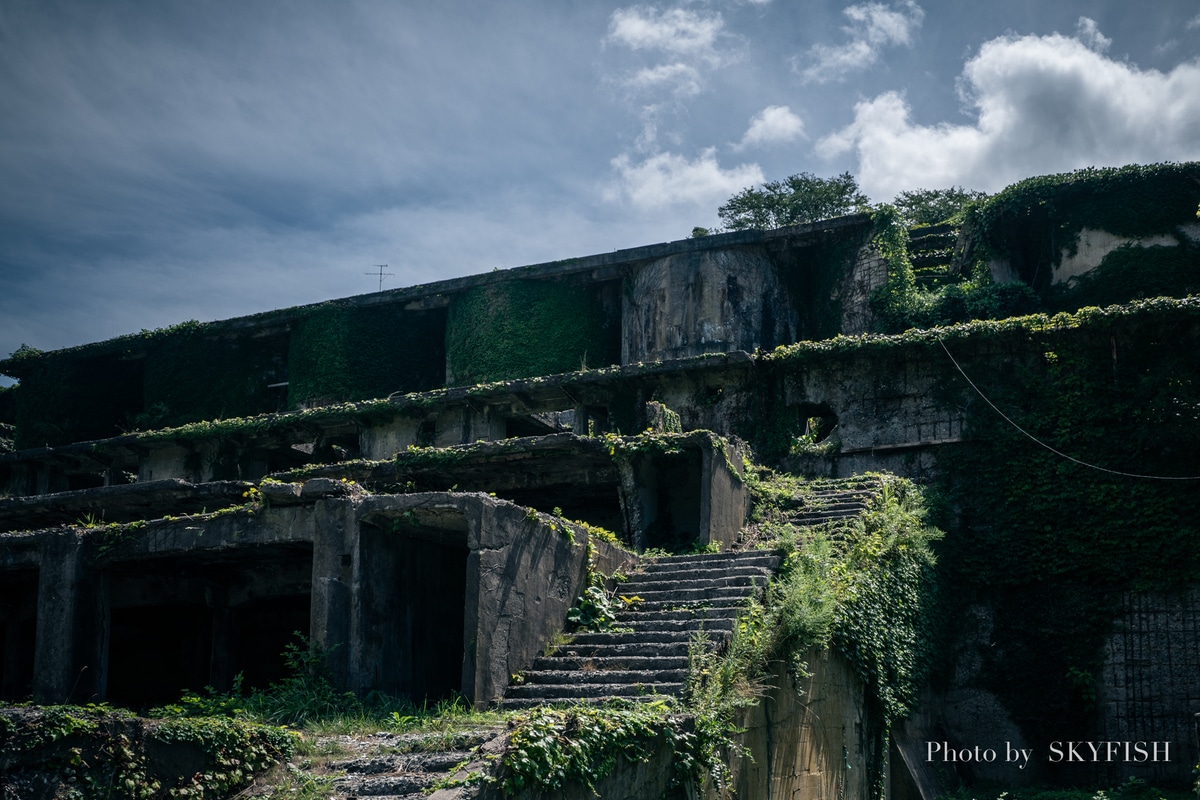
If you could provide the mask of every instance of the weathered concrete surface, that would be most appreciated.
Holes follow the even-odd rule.
[[[710,786],[706,795],[710,798],[798,798],[826,800],[869,796],[869,761],[873,754],[868,732],[873,722],[867,717],[864,686],[841,655],[827,649],[811,650],[806,658],[811,675],[796,685],[780,663],[770,677],[771,687],[756,706],[744,712],[738,724],[746,728],[738,742],[749,751],[749,757],[731,756],[731,773],[728,788],[720,793]]]
[[[760,247],[687,252],[673,255],[639,266],[626,280],[622,312],[622,364],[697,356],[708,352],[751,351],[793,341],[796,335],[795,311],[770,258]]]
[[[587,534],[584,528],[481,494],[434,493],[364,497],[354,484],[322,478],[306,483],[307,493],[289,489],[289,506],[153,522],[129,530],[52,529],[0,538],[4,573],[28,579],[29,590],[0,600],[36,613],[33,695],[42,703],[105,697],[113,609],[177,604],[212,616],[213,651],[225,650],[228,621],[225,611],[266,596],[290,597],[307,608],[312,641],[328,652],[335,680],[355,691],[460,691],[483,707],[500,693],[512,674],[528,667],[561,625],[587,579]],[[626,569],[636,557],[596,541],[597,563],[602,570]],[[15,694],[29,669],[18,664],[3,671],[6,693]],[[220,684],[224,667],[217,652],[211,673]],[[5,624],[5,637],[23,636]]]
[[[39,573],[37,626],[34,665],[33,696],[38,703],[68,702],[93,697],[103,692],[102,677],[105,671],[104,625],[106,583],[103,576],[94,566],[95,550],[83,535],[70,529],[43,537]]]
[[[0,499],[0,531],[21,529],[34,520],[39,528],[76,523],[82,518],[92,517],[94,522],[109,524],[161,517],[169,513],[179,515],[217,509],[245,502],[244,495],[254,484],[238,481],[228,481],[194,484],[177,479],[143,482],[52,494]]]
[[[1100,716],[1100,739],[1112,741],[1171,741],[1171,762],[1100,764],[1097,779],[1119,782],[1132,775],[1153,783],[1169,781],[1181,785],[1190,781],[1200,743],[1197,739],[1200,716],[1200,583],[1175,592],[1127,593],[1122,599],[1122,619],[1104,646],[1104,665],[1097,679],[1097,703]]]
[[[1075,278],[1081,277],[1097,267],[1108,254],[1122,247],[1175,247],[1180,245],[1176,236],[1166,233],[1155,236],[1137,238],[1122,236],[1103,230],[1084,227],[1078,234],[1073,253],[1069,247],[1062,248],[1059,264],[1053,270],[1052,284],[1066,284]],[[1200,229],[1200,224],[1187,227]]]
[[[525,509],[490,499],[479,506],[480,523],[467,538],[472,551],[468,568],[467,633],[467,661],[474,664],[470,696],[479,708],[486,706],[502,694],[512,675],[528,668],[556,634],[561,631],[568,611],[587,586],[587,534],[576,526],[568,526],[560,520],[530,516]],[[612,571],[630,566],[637,558],[601,541],[591,543],[598,554],[598,568]],[[473,603],[472,590],[478,593]]]
[[[749,498],[744,481],[744,465],[741,451],[736,445],[714,437],[701,444],[701,459],[700,539],[703,544],[716,543],[726,549],[737,541],[740,532],[747,519]]]

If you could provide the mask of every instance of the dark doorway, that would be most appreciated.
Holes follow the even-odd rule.
[[[209,682],[209,667],[211,651],[211,612],[201,604],[165,603],[160,605],[112,609],[107,699],[115,704],[138,708],[177,701],[183,690],[201,691]]]
[[[679,454],[644,457],[636,466],[639,482],[637,490],[642,516],[642,532],[635,534],[635,546],[640,550],[656,548],[674,552],[689,552],[694,548],[700,536],[700,516],[702,492],[702,454],[698,451],[687,451]]]
[[[464,531],[416,527],[395,521],[392,530],[367,525],[363,526],[364,562],[364,597],[369,621],[364,627],[364,651],[373,674],[366,676],[367,683],[390,694],[408,697],[418,705],[448,698],[463,692],[466,585],[468,551]]]
[[[106,697],[110,702],[135,708],[175,702],[185,690],[198,692],[209,686],[224,692],[232,687],[235,675],[243,674],[243,688],[264,688],[285,677],[284,648],[309,632],[312,555],[311,544],[292,544],[248,548],[220,553],[193,553],[189,557],[120,563],[111,570],[109,580],[110,613]]]
[[[231,609],[230,651],[227,675],[243,675],[243,687],[266,688],[288,676],[282,654],[289,645],[303,643],[301,637],[309,637],[311,597],[307,594],[256,599]]]
[[[38,569],[21,569],[0,572],[0,700],[11,701],[21,701],[31,697],[34,669],[34,656],[36,640],[36,619],[38,592]]]

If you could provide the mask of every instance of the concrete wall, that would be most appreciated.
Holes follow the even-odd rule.
[[[760,247],[699,251],[676,254],[635,267],[626,280],[622,311],[622,360],[624,364],[691,357],[710,352],[747,351],[793,341],[796,334],[796,322],[789,296],[780,282],[774,264]]]
[[[1168,780],[1180,783],[1188,781],[1200,754],[1200,603],[1200,584],[1196,584],[1174,593],[1127,593],[1122,600],[1123,616],[1105,646],[1105,664],[1097,680],[1097,702],[1100,719],[1100,739],[1116,741],[1154,741],[1171,743],[1171,762],[1101,764],[1097,778],[1120,782],[1131,774],[1148,781]]]
[[[869,761],[876,756],[869,732],[875,721],[869,720],[865,702],[865,687],[842,656],[828,649],[812,649],[807,656],[809,675],[796,684],[782,664],[778,664],[770,679],[770,688],[757,705],[745,712],[738,723],[747,730],[738,739],[749,755],[730,754],[731,779],[724,793],[709,787],[708,798],[804,798],[808,800],[837,800],[869,797]]]

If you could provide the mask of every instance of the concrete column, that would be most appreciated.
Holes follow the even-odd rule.
[[[701,480],[700,537],[702,543],[718,542],[726,549],[736,541],[738,534],[745,522],[747,503],[745,486],[740,472],[742,455],[729,444],[728,460],[718,447],[711,443],[707,443],[702,447]]]
[[[36,703],[84,702],[104,699],[107,667],[107,634],[108,602],[105,577],[95,567],[90,545],[76,530],[46,534],[42,541],[39,578],[33,693]]]
[[[358,613],[359,533],[353,502],[346,500],[326,499],[317,502],[314,511],[313,567],[311,593],[310,641],[326,651],[335,685],[348,687],[355,659],[353,655]]]

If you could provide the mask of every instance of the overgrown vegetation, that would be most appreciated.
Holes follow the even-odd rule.
[[[289,378],[288,407],[372,399],[398,392],[416,392],[439,388],[443,382],[445,365],[444,312],[408,311],[393,303],[362,307],[330,301],[314,308],[294,325],[290,336],[287,360]]]
[[[668,698],[645,703],[615,702],[599,707],[577,705],[566,708],[537,708],[525,714],[512,726],[497,780],[500,790],[507,796],[523,789],[535,789],[542,792],[559,790],[570,783],[578,783],[594,790],[597,783],[612,773],[621,759],[631,763],[647,762],[665,745],[674,773],[670,783],[683,796],[682,784],[698,778],[703,763],[697,761],[696,736],[688,730],[684,719],[672,715],[679,710]]]
[[[874,209],[875,242],[888,262],[888,282],[871,298],[880,331],[891,332],[1030,313],[1044,309],[1073,311],[1078,308],[1159,296],[1183,296],[1200,292],[1200,243],[1181,226],[1194,222],[1195,209],[1200,199],[1200,163],[1168,164],[1102,169],[1094,168],[1024,180],[989,198],[965,192],[945,195],[946,208],[924,196],[924,191],[901,193],[895,206]],[[929,220],[960,204],[948,220],[963,227],[952,270],[958,279],[924,287],[916,281],[906,248],[907,229],[923,217],[922,201],[930,201]],[[1166,236],[1173,243],[1148,247],[1129,245],[1108,254],[1093,271],[1067,282],[1056,281],[1054,273],[1065,253],[1073,255],[1085,227],[1131,238]],[[1005,263],[1020,282],[995,283],[991,272],[994,264]]]
[[[967,606],[974,603],[994,608],[990,646],[978,651],[983,666],[978,681],[1001,697],[1035,747],[1055,738],[1085,738],[1093,733],[1095,701],[1091,683],[1099,680],[1104,644],[1121,614],[1126,593],[1164,593],[1188,585],[1200,571],[1196,548],[1200,502],[1196,480],[1170,480],[1200,475],[1200,371],[1195,358],[1197,301],[1163,299],[1057,317],[1073,327],[1032,330],[1023,356],[991,360],[989,370],[967,369],[982,393],[1030,435],[1071,459],[1040,446],[992,411],[959,377],[951,383],[970,404],[966,423],[972,446],[949,450],[943,457],[946,495],[960,519],[946,545],[943,563],[949,588]],[[976,621],[960,613],[947,636],[962,642],[974,641]]]
[[[809,649],[831,645],[844,654],[867,689],[871,744],[868,767],[874,796],[883,796],[883,756],[891,726],[911,711],[931,660],[936,613],[936,585],[932,544],[941,534],[927,524],[920,491],[910,481],[881,476],[880,492],[865,514],[845,522],[803,529],[780,521],[798,483],[793,476],[760,469],[751,485],[770,540],[785,559],[762,604],[754,604],[739,622],[728,648],[717,657],[698,650],[688,692],[699,730],[725,731],[728,739],[738,711],[762,695],[771,663],[783,661],[794,679],[806,674]]]
[[[254,775],[292,756],[298,737],[285,729],[241,719],[207,717],[193,719],[177,718],[148,723],[123,710],[100,705],[82,706],[13,707],[0,711],[0,762],[5,763],[5,784],[23,797],[25,792],[49,795],[58,791],[85,800],[108,798],[147,800],[162,798],[223,798],[250,783]],[[167,761],[148,758],[151,749],[175,754]]]
[[[455,296],[450,307],[446,333],[447,369],[454,385],[467,385],[497,380],[541,376],[620,363],[619,321],[609,317],[593,288],[550,281],[511,280],[471,289]]]

